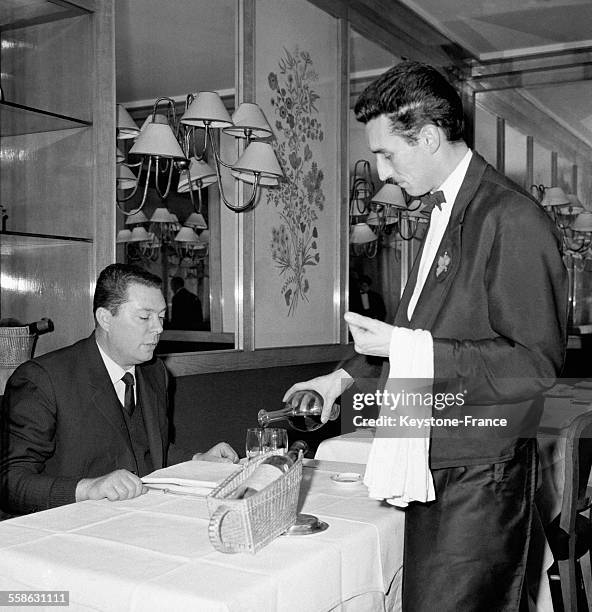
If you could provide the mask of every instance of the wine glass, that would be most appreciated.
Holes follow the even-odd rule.
[[[288,449],[288,439],[287,430],[282,428],[267,428],[264,430],[263,445],[264,452],[271,451],[282,454],[286,454]]]
[[[264,430],[261,428],[248,428],[246,434],[246,441],[245,446],[246,450],[246,454],[247,460],[257,456],[263,452],[263,438]]]

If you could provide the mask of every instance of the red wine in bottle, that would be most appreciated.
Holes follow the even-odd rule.
[[[313,390],[301,390],[292,394],[285,403],[284,408],[274,411],[267,411],[263,409],[258,412],[258,419],[259,423],[263,428],[279,420],[287,420],[293,429],[304,432],[313,431],[322,427],[321,416],[323,405],[323,399],[321,395]],[[329,420],[336,420],[339,416],[340,412],[340,408],[338,404],[334,404],[330,413]]]

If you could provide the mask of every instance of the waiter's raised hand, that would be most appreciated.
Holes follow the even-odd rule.
[[[356,352],[370,356],[389,357],[391,337],[394,327],[384,322],[351,312],[346,312],[344,318],[348,325],[354,341]]]
[[[339,369],[334,372],[292,385],[285,393],[282,401],[286,402],[294,392],[301,390],[313,390],[318,392],[323,398],[323,410],[321,414],[321,422],[326,423],[329,419],[331,409],[336,400],[341,394],[346,389],[353,383],[353,379],[344,369]]]

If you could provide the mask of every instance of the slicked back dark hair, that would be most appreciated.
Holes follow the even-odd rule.
[[[449,141],[453,142],[463,139],[464,124],[462,102],[457,92],[445,77],[433,67],[416,61],[403,61],[382,74],[361,93],[355,105],[354,110],[357,120],[365,124],[369,121],[383,114],[389,117],[392,133],[401,136],[409,142],[417,142],[418,133],[425,124],[432,124],[443,129]]]
[[[133,283],[160,289],[162,284],[161,278],[138,266],[129,264],[116,263],[108,266],[102,270],[97,281],[93,302],[93,314],[96,314],[97,309],[101,307],[105,308],[115,315],[122,304],[126,302],[128,298],[127,293],[128,287]]]

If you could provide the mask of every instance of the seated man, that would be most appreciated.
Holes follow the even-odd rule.
[[[162,324],[166,306],[158,277],[136,266],[113,263],[102,271],[97,282],[93,306],[95,330],[89,337],[69,346],[28,361],[17,368],[8,381],[3,401],[0,435],[0,508],[7,513],[24,514],[88,499],[122,500],[136,497],[145,491],[140,477],[156,469],[190,459],[237,462],[238,456],[226,442],[217,444],[205,454],[197,455],[170,445],[167,415],[167,374],[163,363],[152,356],[163,328]]]

